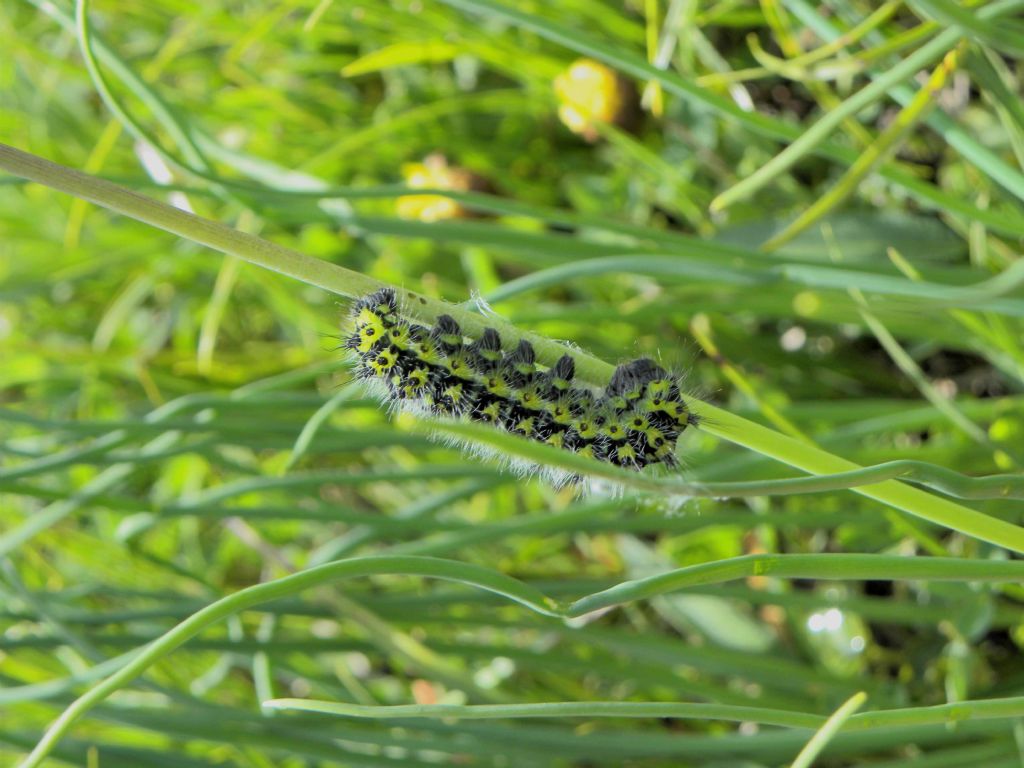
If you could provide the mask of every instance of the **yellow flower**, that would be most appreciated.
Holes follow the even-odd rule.
[[[605,65],[589,59],[579,59],[554,80],[554,89],[560,103],[558,114],[563,123],[573,132],[593,141],[599,136],[594,126],[598,123],[621,123],[626,117],[631,105],[629,84],[613,70]]]
[[[411,163],[403,166],[402,171],[405,182],[411,188],[439,189],[457,191],[468,191],[476,187],[473,174],[461,168],[449,166],[445,158],[438,154],[432,154],[424,159],[423,163]],[[430,222],[467,216],[467,210],[456,201],[441,195],[406,195],[399,198],[396,204],[398,217]]]

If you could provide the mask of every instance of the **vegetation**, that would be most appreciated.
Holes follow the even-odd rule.
[[[1024,294],[1023,1],[776,0],[418,0],[238,2],[11,0],[0,12],[0,302],[0,764],[28,766],[682,766],[1020,766],[1024,757]],[[545,367],[570,353],[579,380],[603,388],[617,363],[648,356],[684,376],[687,403],[702,421],[679,438],[680,470],[635,472],[478,424],[390,414],[355,381],[341,341],[350,300],[387,285],[402,289],[407,316],[426,325],[449,313],[473,339],[492,326],[508,349],[527,338]],[[584,477],[587,493],[514,474],[479,454],[494,452]]]

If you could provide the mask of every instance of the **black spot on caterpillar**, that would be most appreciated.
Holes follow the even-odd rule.
[[[343,345],[355,355],[357,376],[377,384],[383,400],[395,407],[441,418],[465,419],[493,424],[497,428],[622,467],[638,470],[650,465],[678,466],[674,448],[681,432],[698,421],[681,396],[678,379],[651,360],[644,357],[618,366],[604,391],[577,382],[573,357],[566,355],[544,371],[536,364],[534,348],[524,339],[512,351],[505,351],[498,332],[488,327],[477,340],[468,340],[453,317],[441,315],[432,329],[403,319],[394,289],[386,288],[357,300],[350,314],[352,330]]]

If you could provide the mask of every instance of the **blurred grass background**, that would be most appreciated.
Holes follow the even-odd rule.
[[[526,0],[91,3],[91,45],[110,94],[84,66],[70,3],[12,0],[0,6],[0,140],[357,271],[456,303],[480,296],[516,325],[575,344],[612,363],[647,354],[687,372],[689,386],[724,408],[862,464],[913,458],[974,475],[1019,472],[1024,456],[1024,304],[1019,253],[1024,224],[1021,3],[686,0],[530,2]],[[131,652],[221,596],[307,567],[356,555],[432,555],[497,569],[566,601],[651,573],[749,554],[876,554],[1004,560],[1019,554],[921,521],[849,492],[726,500],[586,499],[513,477],[399,429],[349,381],[336,342],[344,305],[338,298],[37,186],[3,176],[0,190],[0,762],[14,764],[77,693],[118,669]],[[1016,699],[1008,714],[948,726],[942,717],[839,732],[815,765],[1012,766],[1024,764],[1024,593],[1018,584],[974,584],[951,568],[946,581],[785,579],[762,575],[658,596],[566,622],[456,584],[396,575],[318,587],[233,617],[197,637],[92,711],[55,750],[52,763],[91,766],[790,765],[814,730],[688,718],[399,719],[260,712],[261,700],[304,697],[363,705],[573,702],[701,702],[826,715],[859,690],[869,710],[913,709],[983,699]],[[645,101],[628,127],[596,123],[589,141],[560,123],[554,80],[582,55],[599,58],[626,77]],[[734,482],[792,474],[768,458],[698,432],[680,441],[685,477]],[[472,190],[450,193],[461,216],[423,222],[406,187],[432,155],[475,176]],[[1019,525],[1021,500],[964,501],[964,505]],[[786,167],[767,165],[797,137]],[[786,227],[808,210],[815,214],[800,234]]]

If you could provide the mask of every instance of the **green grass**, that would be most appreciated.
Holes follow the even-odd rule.
[[[1024,139],[1019,2],[828,2],[741,0],[529,3],[518,0],[331,0],[277,4],[12,0],[0,15],[0,239],[0,764],[99,766],[844,766],[1021,765],[1024,712],[1024,260]],[[683,371],[703,427],[680,440],[681,472],[638,476],[478,426],[393,419],[359,389],[336,345],[346,300],[387,284],[410,292],[409,312],[426,322],[447,311],[473,332],[494,325],[507,343],[529,337],[547,363],[569,349],[583,378],[601,386],[617,362],[647,354]],[[559,125],[551,80],[580,54],[606,62],[664,104],[629,130],[604,126],[589,144]],[[478,216],[429,224],[396,217],[404,166],[434,151],[488,179],[492,191],[446,193]],[[434,434],[621,484],[623,495],[575,496],[432,442]]]

